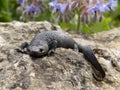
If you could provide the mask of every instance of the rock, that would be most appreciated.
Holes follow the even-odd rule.
[[[120,88],[120,56],[119,58],[120,52],[120,34],[119,30],[120,28],[117,28],[113,30],[103,32],[94,34],[92,35],[85,35],[71,34],[76,41],[85,45],[90,45],[93,49],[96,56],[98,60],[106,72],[106,78],[101,82],[96,81],[93,77],[92,74],[92,68],[90,64],[86,61],[82,54],[83,53],[78,53],[73,51],[70,49],[65,49],[61,48],[57,49],[54,55],[50,56],[46,56],[39,58],[34,59],[29,56],[30,55],[18,53],[15,49],[18,48],[21,43],[25,41],[29,42],[37,32],[40,32],[53,29],[56,30],[60,29],[60,27],[52,24],[46,21],[42,22],[30,22],[26,23],[14,21],[13,22],[7,23],[0,23],[0,90],[119,90]]]

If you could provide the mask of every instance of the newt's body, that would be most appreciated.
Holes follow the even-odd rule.
[[[99,72],[101,76],[99,78],[98,76],[95,72],[94,75],[95,79],[99,80],[99,81],[103,80],[104,76],[105,78],[105,73],[103,69],[97,60],[93,52],[89,46],[83,46],[75,42],[66,32],[60,31],[46,31],[44,32],[43,32],[36,34],[32,41],[31,40],[30,44],[26,43],[22,44],[21,48],[23,49],[26,48],[27,50],[27,52],[30,56],[39,57],[43,55],[49,54],[55,51],[55,49],[60,47],[65,48],[69,48],[79,52],[83,53],[85,58],[90,62],[95,69]]]

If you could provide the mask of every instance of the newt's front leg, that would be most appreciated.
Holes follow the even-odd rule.
[[[55,51],[56,47],[57,49],[57,44],[58,44],[56,40],[54,40],[50,42],[49,47],[48,56],[53,55]]]
[[[27,52],[27,49],[29,45],[27,42],[22,43],[19,47],[19,48],[16,49],[16,51],[24,54],[27,54],[28,50]]]

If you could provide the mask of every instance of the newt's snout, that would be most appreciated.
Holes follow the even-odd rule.
[[[43,55],[47,54],[48,50],[49,49],[42,46],[41,47],[33,46],[29,46],[27,50],[30,55],[35,57],[39,57]]]

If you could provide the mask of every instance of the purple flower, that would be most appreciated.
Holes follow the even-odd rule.
[[[119,5],[118,4],[117,0],[109,0],[109,2],[104,4],[101,2],[99,2],[95,5],[97,6],[92,6],[87,9],[87,12],[90,12],[94,14],[96,11],[101,11],[99,12],[105,13],[107,11],[114,10],[115,7]]]
[[[41,12],[40,8],[34,5],[35,6],[28,6],[27,4],[25,11],[25,12],[29,12],[33,14],[36,12],[42,13]]]
[[[53,7],[53,12],[57,12],[60,8],[60,6],[58,2],[58,0],[54,0],[54,1],[49,3],[48,5],[52,7]]]
[[[67,4],[63,3],[65,4],[62,4],[58,3],[58,0],[54,0],[54,1],[49,3],[48,5],[52,7],[53,7],[53,12],[55,12],[60,11],[63,15],[67,6]]]
[[[112,10],[114,10],[115,7],[118,6],[118,1],[116,0],[109,0],[109,3],[108,1],[107,6]]]
[[[67,7],[67,4],[61,4],[60,7],[60,11],[63,15]]]
[[[89,13],[90,11],[93,15],[95,13],[96,9],[96,7],[94,5],[93,7],[89,7],[86,12]]]
[[[19,5],[24,6],[24,0],[18,0],[18,4],[21,4]]]
[[[109,11],[110,11],[110,7],[109,9],[108,5],[105,4],[104,6],[103,4],[104,12]]]
[[[106,10],[102,3],[103,2],[98,2],[96,6],[96,7],[99,11],[104,13],[105,11],[106,13]]]

